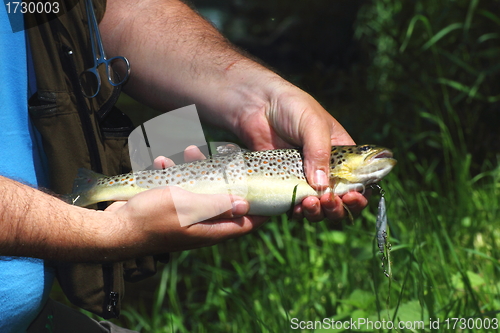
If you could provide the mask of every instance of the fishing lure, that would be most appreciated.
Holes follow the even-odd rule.
[[[377,243],[379,250],[382,255],[381,259],[382,261],[382,266],[384,269],[384,274],[388,277],[390,277],[390,261],[389,259],[391,247],[387,240],[388,238],[387,234],[388,224],[387,212],[386,208],[385,191],[377,184],[372,184],[371,187],[378,190],[380,194],[380,198],[378,206],[377,218],[376,223],[376,233]],[[389,272],[387,270],[385,265],[386,260]]]

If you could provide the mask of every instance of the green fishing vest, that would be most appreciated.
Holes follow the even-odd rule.
[[[33,123],[42,136],[44,150],[48,160],[50,184],[50,190],[60,194],[70,193],[78,168],[85,168],[108,175],[113,175],[130,172],[130,164],[127,143],[127,138],[133,127],[127,116],[114,107],[120,93],[120,87],[113,87],[106,80],[102,79],[101,93],[90,100],[83,95],[79,82],[80,73],[93,65],[87,21],[85,1],[59,1],[63,10],[69,9],[67,13],[58,17],[50,14],[25,15],[28,36],[36,77],[37,93],[29,99],[29,113]],[[120,310],[120,302],[124,293],[124,280],[135,282],[152,275],[156,272],[156,260],[161,258],[147,257],[120,263],[108,264],[51,262],[56,268],[56,276],[65,294],[72,303],[105,318],[118,317]],[[98,22],[103,18],[106,4],[106,0],[93,0]],[[100,66],[102,78],[106,78],[104,66]],[[162,256],[163,261],[169,256]]]

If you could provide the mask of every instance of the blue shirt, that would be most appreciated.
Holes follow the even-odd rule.
[[[40,143],[28,117],[28,62],[25,33],[24,31],[13,33],[7,15],[5,6],[0,3],[0,141],[2,145],[0,152],[0,175],[11,178],[36,187],[43,184],[41,157],[44,155],[40,148]],[[25,332],[29,324],[38,314],[48,297],[54,277],[53,270],[45,266],[42,259],[0,256],[0,333]],[[7,222],[0,220],[0,227]]]

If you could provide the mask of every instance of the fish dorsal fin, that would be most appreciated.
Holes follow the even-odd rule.
[[[230,144],[221,145],[216,147],[216,154],[213,156],[221,156],[228,155],[236,153],[243,153],[250,152],[250,150],[242,148],[235,144],[229,143]]]

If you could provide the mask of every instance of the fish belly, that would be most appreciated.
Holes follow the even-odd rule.
[[[299,203],[308,196],[318,196],[318,192],[313,189],[306,181],[299,179],[290,179],[286,180],[278,179],[274,179],[271,177],[259,177],[253,176],[248,178],[246,182],[234,183],[226,183],[222,181],[204,182],[197,182],[195,186],[191,186],[184,184],[178,186],[184,189],[195,193],[206,194],[230,194],[245,198],[250,204],[249,215],[272,216],[282,214],[289,210],[292,205],[292,199],[295,191],[295,204]]]
[[[272,180],[266,179],[264,180],[257,180],[253,181],[249,184],[247,197],[246,198],[250,205],[249,215],[273,216],[285,213],[294,205],[298,204],[305,198],[309,196],[318,196],[318,192],[308,185],[308,183],[302,180],[290,181]],[[291,203],[295,192],[295,202]]]

